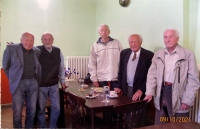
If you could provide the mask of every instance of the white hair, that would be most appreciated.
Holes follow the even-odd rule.
[[[100,31],[100,28],[104,26],[105,26],[109,29],[107,30],[110,30],[108,25],[104,24],[102,24],[98,27],[98,31]]]
[[[176,29],[172,28],[169,28],[165,30],[164,33],[167,31],[174,31],[174,32],[177,38],[178,36],[179,38],[179,33]]]
[[[143,40],[141,35],[137,34],[133,34],[129,36],[129,38],[133,36],[135,36],[139,37],[140,42],[142,43]]]
[[[52,34],[49,32],[47,31],[42,34],[41,39],[42,39],[44,35],[48,35],[47,34],[52,36],[53,40],[54,39]]]

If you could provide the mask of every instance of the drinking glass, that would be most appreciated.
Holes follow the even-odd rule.
[[[93,90],[91,89],[89,93],[89,97],[94,97],[95,95]]]
[[[83,89],[84,85],[84,78],[80,78],[78,82],[80,83],[80,88],[78,89]]]
[[[103,96],[103,92],[99,92],[100,96],[104,97]]]
[[[101,101],[107,103],[110,102],[108,98],[109,98],[109,96],[110,92],[109,94],[110,90],[109,86],[104,86],[103,89],[104,89],[103,91],[104,97],[104,99],[105,100]]]

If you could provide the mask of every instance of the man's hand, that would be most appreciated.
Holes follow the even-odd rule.
[[[133,94],[132,100],[137,101],[138,99],[139,101],[143,93],[142,91],[138,89],[134,95]]]
[[[152,99],[152,95],[146,95],[144,99],[142,100],[147,100],[147,102],[150,102]]]
[[[181,106],[181,108],[179,109],[183,110],[187,110],[191,107],[189,105],[182,103]]]
[[[13,42],[7,42],[7,45],[14,44]]]
[[[118,93],[116,94],[121,94],[121,89],[119,88],[114,88],[114,91]]]
[[[93,85],[96,87],[99,87],[99,85],[98,81],[94,82],[93,81]]]
[[[62,84],[61,84],[63,89],[68,88],[68,86],[64,83]]]

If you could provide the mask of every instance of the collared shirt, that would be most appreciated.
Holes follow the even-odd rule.
[[[139,58],[141,50],[141,47],[136,53],[136,58]],[[132,57],[133,58],[135,53],[132,51],[129,59],[131,58],[132,61]]]
[[[23,68],[22,79],[28,79],[35,78],[35,73],[36,75],[35,71],[36,67],[34,56],[33,49],[27,50],[24,48],[22,44],[20,44],[21,48],[22,48],[23,54],[24,63]]]
[[[141,48],[136,52],[136,58],[133,62],[132,60],[134,56],[135,53],[132,51],[127,64],[127,82],[128,86],[132,87],[134,82],[134,78],[137,66],[139,59]]]
[[[174,51],[171,53],[170,54],[166,48],[165,49],[165,68],[164,77],[164,81],[173,83],[174,81],[174,76],[173,72],[174,72],[175,65],[179,57],[178,51],[178,47],[176,47]]]
[[[52,49],[52,48],[49,49],[44,46],[46,50],[50,53],[51,53]]]
[[[26,50],[23,46],[21,42],[20,46],[21,45],[23,52],[27,53],[32,52],[34,51],[32,49],[28,50]]]
[[[106,42],[102,42],[102,38],[100,37],[97,41],[96,43],[101,43],[105,45],[107,45],[107,43],[114,40],[114,39],[109,36],[108,35],[109,40]]]

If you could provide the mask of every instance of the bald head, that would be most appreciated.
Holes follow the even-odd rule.
[[[26,37],[27,36],[31,36],[34,40],[34,35],[30,32],[24,32],[21,37],[22,38]]]
[[[34,35],[33,34],[29,32],[26,32],[22,34],[21,38],[21,42],[23,46],[26,50],[31,50],[33,48],[34,42]]]
[[[46,32],[42,35],[41,40],[45,48],[50,49],[52,48],[53,41],[54,39],[52,34],[48,32]]]
[[[45,32],[44,34],[43,32],[41,39],[47,35],[51,37],[53,40],[53,35],[51,33],[47,32]]]

